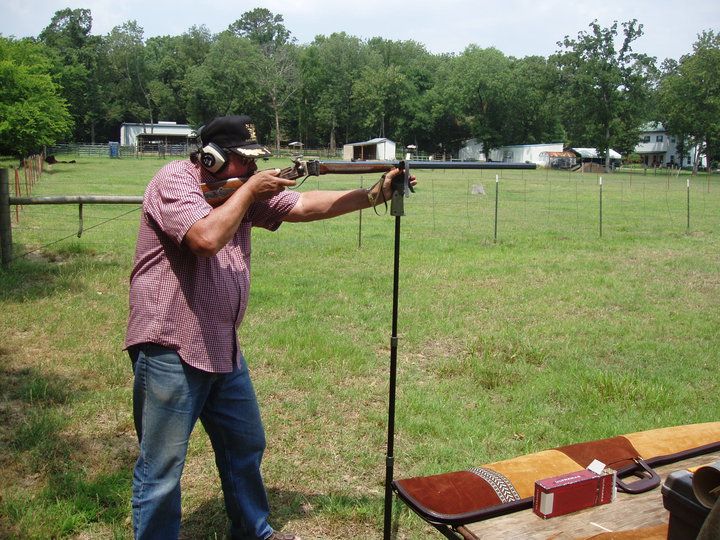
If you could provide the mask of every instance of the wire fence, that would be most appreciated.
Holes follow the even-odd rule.
[[[178,157],[187,157],[196,147],[189,142],[185,144],[175,144],[153,143],[144,142],[136,145],[120,145],[116,143],[62,143],[46,148],[46,155],[53,156],[57,159],[65,160],[78,157],[97,157],[151,159],[155,158]],[[271,149],[276,157],[296,156],[300,155],[324,158],[342,158],[342,148],[332,149],[328,147],[310,148],[299,149],[283,145],[279,150]]]
[[[667,174],[646,173],[642,171],[617,172],[607,175],[540,170],[532,171],[460,171],[418,170],[419,188],[406,203],[406,214],[412,221],[413,235],[459,235],[471,241],[500,242],[535,236],[576,239],[597,239],[621,235],[640,238],[665,235],[714,233],[720,231],[720,177],[713,175],[690,176],[677,171]],[[85,249],[101,251],[111,249],[133,250],[139,219],[139,205],[64,205],[27,205],[12,212],[13,259],[64,243],[81,242]],[[337,223],[316,225],[348,239],[357,237],[361,245],[363,235],[374,234],[387,220],[371,218],[347,217]],[[43,192],[61,192],[67,195],[91,193],[101,187],[108,189],[107,180],[73,182],[70,178],[53,178],[43,179]],[[307,183],[300,189],[346,189],[371,185],[377,179],[366,176],[320,177]],[[121,188],[117,184],[117,194],[141,195],[144,185],[138,184]]]
[[[677,234],[717,232],[720,228],[720,175],[706,175],[692,177],[675,172],[671,175],[636,172],[616,172],[609,175],[538,170],[534,171],[437,171],[414,171],[419,180],[417,193],[406,203],[406,212],[412,221],[412,230],[419,235],[461,236],[471,241],[503,242],[532,237],[547,237],[590,240],[618,236],[643,238]],[[371,228],[375,220],[364,220],[364,227]],[[327,186],[341,188],[342,184]]]

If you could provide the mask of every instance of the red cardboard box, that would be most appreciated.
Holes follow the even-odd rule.
[[[576,472],[536,481],[535,486],[533,510],[536,514],[545,519],[574,512],[582,509],[612,502],[615,497],[615,471],[605,468],[601,474],[585,469]]]

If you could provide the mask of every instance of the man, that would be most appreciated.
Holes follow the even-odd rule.
[[[252,226],[275,230],[285,221],[298,222],[330,218],[368,207],[391,196],[391,179],[401,172],[393,168],[370,190],[294,192],[285,190],[296,182],[278,177],[279,169],[257,172],[255,160],[271,153],[258,143],[252,122],[248,116],[218,117],[199,131],[200,149],[187,160],[170,162],[157,173],[146,189],[130,287],[130,310],[126,340],[134,371],[134,418],[140,452],[134,470],[132,504],[134,534],[137,539],[177,539],[180,526],[180,480],[191,433],[198,417],[209,435],[215,455],[230,523],[230,537],[240,539],[300,540],[296,535],[276,532],[268,523],[269,507],[260,467],[266,440],[255,395],[236,332],[247,306],[250,281],[250,234]],[[199,184],[233,177],[248,178],[223,204],[213,209],[204,198]]]

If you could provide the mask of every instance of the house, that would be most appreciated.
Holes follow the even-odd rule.
[[[678,141],[676,137],[667,132],[661,123],[651,123],[643,126],[639,142],[633,151],[640,156],[641,163],[647,167],[653,167],[694,166],[697,148],[688,145],[683,149],[678,147]],[[701,155],[699,167],[705,167],[705,157]]]
[[[386,138],[376,138],[367,141],[347,144],[343,145],[343,160],[396,160],[396,143]]]
[[[605,160],[595,148],[564,148],[563,143],[544,143],[546,144],[510,145],[491,150],[489,161],[534,163],[539,166],[567,169],[581,168],[577,163],[596,163],[604,166]],[[485,161],[486,157],[481,143],[472,138],[460,149],[459,156],[460,160],[466,161],[470,160]],[[613,166],[619,165],[622,156],[614,150],[610,149],[611,162]]]
[[[466,140],[464,145],[459,152],[459,159],[462,161],[486,161],[509,162],[525,162],[534,163],[538,165],[547,165],[547,154],[553,152],[563,152],[563,143],[554,143],[519,145],[510,145],[491,150],[490,155],[488,160],[484,152],[482,143],[474,139]]]
[[[137,123],[122,123],[120,130],[120,144],[124,147],[134,147],[138,152],[150,147],[156,150],[161,147],[170,149],[170,153],[187,153],[189,148],[195,145],[197,136],[194,130],[188,124],[178,124],[174,122],[158,122],[157,124]]]
[[[605,167],[605,158],[594,148],[566,148],[562,151],[542,152],[541,157],[542,161],[541,165],[549,168],[569,170],[590,170],[584,164],[594,164]],[[621,159],[621,155],[610,148],[610,155],[611,167],[617,167],[620,163]]]
[[[510,162],[519,163],[529,163],[542,164],[542,159],[541,155],[545,152],[563,151],[563,143],[548,143],[546,144],[511,145],[490,151],[490,157],[492,161]]]

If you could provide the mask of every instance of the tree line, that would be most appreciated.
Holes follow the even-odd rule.
[[[720,155],[720,35],[711,30],[701,32],[691,54],[658,64],[656,59],[633,51],[633,43],[644,34],[642,24],[635,20],[603,27],[595,20],[575,37],[564,36],[554,55],[514,58],[498,50],[471,45],[459,54],[431,54],[418,42],[373,38],[365,41],[342,32],[317,36],[310,44],[298,44],[279,15],[260,7],[247,12],[217,35],[202,26],[194,26],[181,35],[146,38],[137,21],[128,21],[102,36],[93,35],[91,10],[67,8],[56,12],[49,24],[36,38],[17,39],[0,36],[0,153],[22,156],[45,145],[61,141],[92,142],[117,140],[121,122],[155,123],[165,119],[198,127],[217,115],[251,113],[265,142],[276,147],[291,141],[332,150],[343,143],[383,136],[432,154],[455,155],[464,140],[474,138],[482,142],[486,151],[505,145],[563,141],[566,145],[595,147],[607,156],[609,147],[628,155],[637,144],[642,126],[649,121],[661,122],[682,144],[699,147],[709,158]]]

